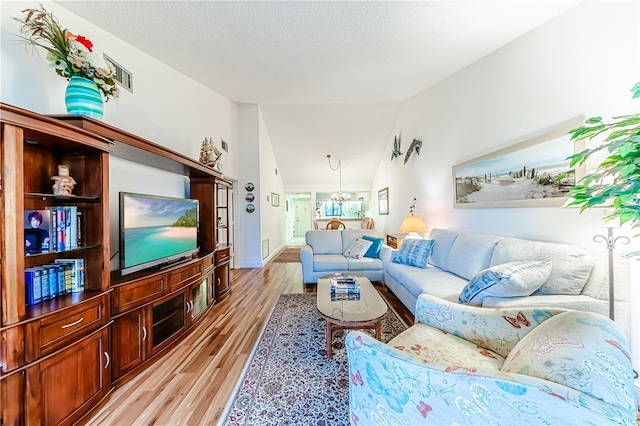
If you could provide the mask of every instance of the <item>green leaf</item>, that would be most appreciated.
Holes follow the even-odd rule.
[[[630,154],[636,152],[636,144],[632,142],[626,142],[619,147],[619,152],[622,157],[625,157]]]
[[[602,117],[598,117],[600,116],[596,117],[592,117],[586,120],[585,123],[591,124],[595,124],[603,122],[602,121]]]
[[[633,87],[631,90],[633,93],[632,99],[640,97],[640,82],[637,82]]]
[[[632,165],[626,165],[620,168],[620,175],[625,178],[634,174],[636,174],[637,167],[635,165],[631,164]]]

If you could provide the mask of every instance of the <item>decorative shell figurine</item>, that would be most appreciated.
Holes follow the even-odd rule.
[[[58,176],[52,176],[51,179],[54,180],[53,189],[54,195],[59,196],[71,196],[76,182],[69,174],[69,170],[67,166],[63,165],[58,165]]]
[[[210,167],[215,167],[216,163],[221,156],[221,152],[213,145],[212,140],[205,137],[204,141],[202,143],[200,153],[199,161],[204,164]]]

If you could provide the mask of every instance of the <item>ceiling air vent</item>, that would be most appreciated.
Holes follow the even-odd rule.
[[[124,68],[110,57],[104,54],[105,59],[114,65],[116,72],[115,80],[119,85],[127,90],[133,94],[133,80],[132,73]]]

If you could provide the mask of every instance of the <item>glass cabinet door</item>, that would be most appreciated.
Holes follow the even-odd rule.
[[[190,314],[191,312],[191,319],[195,319],[197,317],[206,310],[207,304],[208,288],[209,284],[208,280],[210,279],[209,275],[205,278],[198,284],[191,286],[190,291],[191,305],[192,303]]]

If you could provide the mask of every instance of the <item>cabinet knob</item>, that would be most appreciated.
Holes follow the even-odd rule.
[[[110,358],[108,353],[106,352],[104,352],[105,357],[106,359],[106,363],[104,367],[105,368],[107,368],[109,366],[110,362]]]
[[[143,331],[143,336],[142,341],[145,341],[147,337],[147,330],[145,326],[142,327]]]

